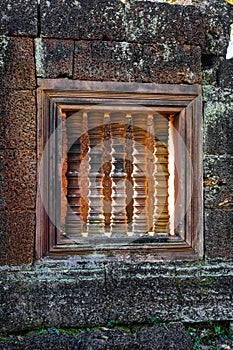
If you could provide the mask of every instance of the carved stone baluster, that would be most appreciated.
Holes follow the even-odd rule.
[[[169,123],[167,118],[161,115],[155,115],[154,118],[155,138],[156,142],[155,147],[155,185],[156,189],[155,194],[156,198],[155,199],[154,229],[155,234],[163,234],[169,232],[169,221],[168,198],[168,180],[169,176],[168,167],[168,131]]]
[[[83,112],[83,130],[82,134],[80,138],[81,146],[81,156],[80,177],[80,188],[82,196],[81,199],[81,215],[83,222],[83,233],[85,233],[87,229],[87,222],[89,206],[88,204],[89,184],[88,171],[89,173],[89,157],[88,153],[89,149],[89,139],[88,130],[87,117],[87,113]]]
[[[104,134],[104,113],[96,111],[94,112],[88,112],[88,129],[90,149],[89,150],[89,196],[88,194],[89,202],[89,212],[88,217],[87,228],[88,236],[94,234],[98,235],[100,234],[104,234],[105,228],[105,220],[103,212],[103,172],[102,168],[103,160]]]
[[[147,183],[147,152],[146,148],[147,140],[147,115],[142,113],[132,114],[133,134],[133,144],[134,148],[133,155],[133,172],[132,176],[133,180],[134,196],[133,194],[134,202],[133,227],[133,233],[141,235],[146,234],[148,231],[147,201],[147,190],[148,192]]]
[[[125,150],[126,136],[126,121],[125,114],[120,112],[110,113],[111,129],[112,151],[112,164],[113,162],[111,178],[112,176],[112,214],[110,226],[111,234],[123,234],[127,232],[127,225],[126,202],[126,177],[127,175],[125,171],[125,160],[126,154]]]
[[[112,204],[111,206],[112,198],[112,182],[111,175],[112,165],[111,146],[110,125],[110,118],[109,113],[105,113],[104,118],[104,141],[103,162],[103,184],[104,206],[105,228],[105,232],[107,235],[110,231],[111,212]]]
[[[155,181],[154,181],[155,163],[154,150],[155,148],[154,129],[153,114],[148,114],[147,127],[148,132],[147,143],[147,165],[148,187],[148,197],[147,202],[148,222],[149,234],[153,236],[154,235],[153,228],[154,209],[155,205]]]
[[[126,116],[126,167],[125,165],[127,176],[126,196],[127,205],[126,209],[127,213],[128,225],[128,235],[130,236],[132,235],[132,231],[133,209],[133,181],[132,177],[133,169],[133,154],[132,133],[132,121],[131,114],[128,113]]]
[[[83,118],[81,113],[77,113],[71,116],[68,123],[67,134],[68,149],[67,158],[67,171],[66,175],[67,179],[67,196],[68,206],[66,216],[66,233],[68,236],[73,235],[82,234],[81,204],[80,181],[80,173],[81,151],[81,144],[79,136],[81,135]]]

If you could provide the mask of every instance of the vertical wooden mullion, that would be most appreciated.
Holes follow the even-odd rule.
[[[174,117],[173,124],[175,131],[174,143],[175,145],[175,191],[175,228],[176,232],[181,238],[185,239],[185,213],[186,197],[185,193],[186,187],[186,155],[183,148],[185,144],[185,119],[186,115],[185,108],[178,115]]]
[[[48,220],[49,228],[49,248],[53,247],[56,243],[56,228],[54,224],[56,221],[56,151],[57,153],[56,144],[56,138],[52,136],[55,134],[56,124],[56,104],[50,99],[50,107],[49,105],[50,110],[49,129],[49,140],[48,145],[49,149],[48,166],[48,178],[50,179],[48,195],[48,201],[47,206],[49,217],[49,222]]]
[[[57,244],[60,238],[61,222],[61,200],[62,178],[62,151],[63,147],[62,136],[62,111],[60,107],[56,106],[56,141],[55,150],[56,148],[55,157],[55,191],[54,195],[55,205],[54,211],[55,210],[55,225],[56,234],[54,240],[55,240],[54,244]]]
[[[202,145],[201,141],[203,136],[202,133],[202,99],[200,95],[193,101],[193,134],[194,132],[193,141],[193,155],[192,153],[193,164],[195,164],[194,179],[193,196],[192,231],[192,245],[195,251],[199,257],[202,257],[204,252],[203,249],[203,215],[202,217],[203,209],[203,203],[202,199],[203,193],[203,172]]]
[[[193,191],[193,170],[192,172],[193,166],[193,146],[194,146],[192,141],[193,137],[193,105],[191,102],[186,109],[185,128],[186,132],[185,137],[186,156],[185,167],[185,172],[186,184],[185,193],[186,197],[185,202],[185,211],[186,209],[185,218],[185,239],[188,244],[192,245],[192,223],[193,205],[194,197],[192,197],[197,195]]]
[[[70,116],[67,123],[68,125],[67,131],[68,149],[67,161],[68,165],[67,170],[67,198],[68,206],[66,216],[66,232],[68,237],[75,236],[80,236],[82,232],[81,207],[80,179],[81,146],[80,137],[82,132],[83,118],[82,112],[78,112]]]

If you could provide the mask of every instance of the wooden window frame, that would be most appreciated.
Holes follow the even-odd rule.
[[[182,137],[189,153],[192,165],[191,171],[184,158],[181,144],[175,145],[176,162],[183,171],[182,176],[177,186],[182,186],[182,198],[178,198],[180,211],[187,207],[186,199],[188,192],[192,190],[192,196],[182,223],[183,229],[183,241],[164,242],[116,247],[104,247],[96,252],[99,253],[114,256],[134,253],[134,256],[159,259],[199,259],[203,257],[203,194],[202,147],[202,102],[200,85],[175,85],[171,84],[104,82],[71,80],[65,79],[38,79],[37,101],[38,105],[37,145],[38,155],[38,184],[48,188],[49,204],[52,208],[55,200],[54,195],[61,179],[54,178],[51,171],[42,178],[40,166],[43,153],[50,135],[56,128],[62,117],[62,111],[74,111],[83,103],[99,103],[114,102],[123,103],[128,102],[146,106],[151,105],[155,106],[157,111],[163,113],[172,113],[177,115],[176,129]],[[44,208],[40,192],[38,189],[37,202],[36,254],[37,258],[48,255],[90,254],[97,251],[93,248],[87,249],[58,245],[56,235],[56,229],[49,219]],[[59,160],[52,156],[59,145],[59,136],[48,152],[50,159],[49,168],[56,169],[59,164]]]

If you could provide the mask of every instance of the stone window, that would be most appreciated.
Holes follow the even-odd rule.
[[[65,79],[49,80],[40,79],[39,83],[38,96],[38,157],[39,161],[37,215],[37,235],[36,246],[38,258],[45,254],[84,254],[99,253],[114,256],[134,253],[137,256],[148,254],[157,258],[199,258],[203,255],[202,223],[202,126],[200,85],[167,85],[103,82],[70,81]]]

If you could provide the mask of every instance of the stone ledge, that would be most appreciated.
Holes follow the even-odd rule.
[[[140,263],[106,262],[98,263],[94,261],[78,263],[71,259],[63,262],[54,260],[44,261],[40,266],[37,262],[37,267],[13,268],[6,267],[1,269],[0,275],[1,279],[0,289],[2,302],[0,311],[1,325],[0,332],[9,332],[24,331],[30,329],[37,329],[51,325],[58,327],[85,327],[104,326],[111,318],[118,324],[151,323],[154,318],[167,322],[177,320],[184,322],[189,322],[232,319],[233,315],[231,300],[233,289],[233,263],[227,262],[203,263],[176,263],[172,262],[160,263]]]

